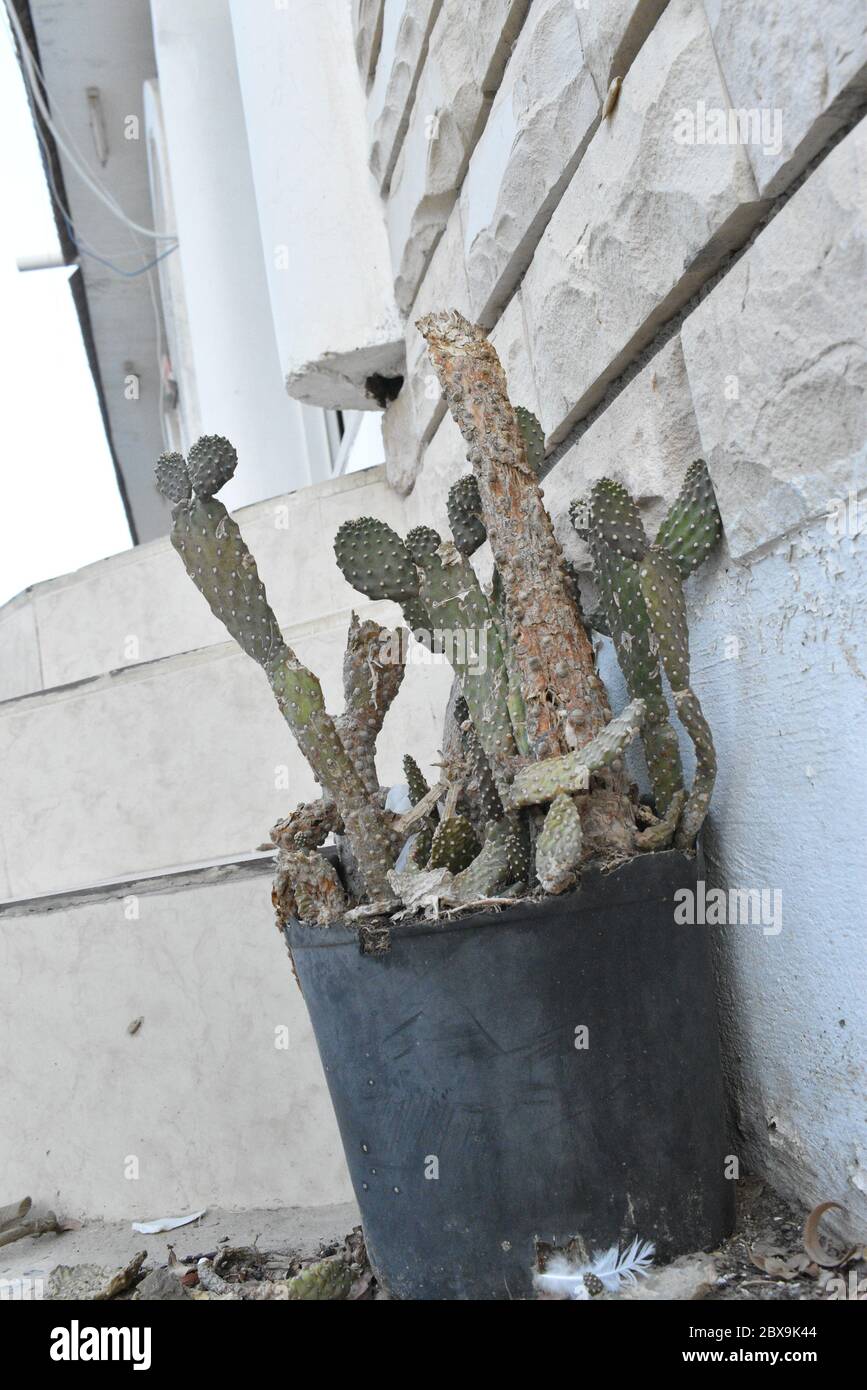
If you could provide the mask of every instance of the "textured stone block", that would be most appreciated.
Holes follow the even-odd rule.
[[[483,127],[493,94],[499,85],[512,46],[527,11],[529,0],[445,0],[432,32],[407,131],[391,182],[387,213],[397,303],[403,314],[408,312],[432,252],[450,214],[470,156]]]
[[[445,230],[437,245],[409,315],[406,328],[406,353],[407,369],[420,443],[425,444],[431,439],[442,419],[446,409],[437,377],[430,363],[425,342],[415,325],[419,318],[429,312],[455,308],[469,316],[469,290],[464,259],[461,205],[455,202]]]
[[[391,487],[403,496],[411,491],[421,466],[421,451],[411,387],[406,381],[396,399],[387,406],[382,418],[382,433],[385,452],[385,468],[387,481]]]
[[[576,6],[578,22],[586,63],[595,81],[601,101],[605,95],[614,76],[624,77],[641,46],[666,6],[668,0],[580,0]]]
[[[514,406],[522,406],[538,415],[538,394],[533,373],[520,290],[513,296],[489,337],[497,352],[506,374],[509,397]]]
[[[586,147],[599,116],[600,104],[595,84],[583,59],[575,0],[536,0],[518,39],[484,129],[474,151],[460,195],[473,319],[490,326],[528,265],[532,253]]]
[[[740,146],[686,145],[679,140],[679,113],[699,101],[724,103],[725,94],[704,13],[697,0],[672,0],[646,41],[626,77],[613,116],[600,125],[536,251],[522,286],[544,428],[557,440],[598,401],[607,386],[651,339],[657,329],[686,301],[732,247],[741,244],[763,210],[746,154]]]
[[[701,455],[701,445],[680,340],[678,336],[666,343],[565,454],[545,478],[543,493],[565,555],[582,569],[590,569],[589,550],[569,521],[568,510],[572,498],[585,496],[594,482],[607,475],[628,488],[638,503],[649,534],[654,535],[668,507],[677,494],[688,466]]]
[[[704,0],[732,107],[746,122],[751,135],[746,147],[761,195],[775,195],[783,190],[867,98],[867,7],[851,0],[823,0],[821,6],[806,0]]]
[[[352,11],[353,33],[356,57],[363,86],[367,88],[371,83],[376,66],[382,36],[384,0],[353,0]]]
[[[443,0],[385,0],[382,47],[375,77],[368,101],[368,118],[370,133],[370,167],[383,192],[387,191],[396,160],[406,131],[420,70],[426,54],[430,32]]]
[[[729,547],[734,557],[744,557],[763,544],[828,511],[835,500],[867,485],[867,123],[862,122],[823,162],[761,234],[741,260],[683,324],[682,341],[704,451],[716,489]]]

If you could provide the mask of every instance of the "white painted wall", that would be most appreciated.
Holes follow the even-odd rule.
[[[230,1208],[320,1205],[353,1197],[316,1047],[282,939],[273,927],[267,875],[137,894],[132,917],[129,895],[136,889],[40,916],[0,917],[0,1072],[4,1118],[0,1146],[5,1191],[23,1193],[65,1215],[131,1221],[217,1206]],[[137,1018],[144,1020],[133,1036],[127,1026]]]
[[[267,0],[232,0],[231,11],[264,253],[282,369],[289,392],[303,401],[352,409],[378,409],[363,385],[370,374],[399,375],[403,333],[394,300],[383,210],[367,166],[366,115],[353,49],[350,6],[346,0],[292,0],[290,5]]]
[[[152,0],[153,30],[168,151],[201,422],[205,432],[227,435],[237,448],[244,466],[222,494],[230,508],[280,493],[327,475],[329,460],[322,421],[313,421],[312,437],[301,406],[286,396],[276,349],[230,18],[228,0]]]

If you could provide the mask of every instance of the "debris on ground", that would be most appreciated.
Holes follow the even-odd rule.
[[[736,1233],[713,1255],[717,1271],[715,1290],[709,1296],[717,1300],[799,1301],[845,1299],[855,1297],[867,1300],[867,1250],[864,1246],[834,1251],[820,1238],[818,1224],[825,1212],[832,1208],[843,1211],[837,1202],[820,1204],[808,1213],[793,1208],[759,1178],[743,1178],[738,1185],[738,1217]],[[816,1256],[834,1264],[820,1263]]]
[[[58,1265],[50,1273],[47,1284],[47,1298],[63,1300],[107,1301],[119,1298],[131,1292],[142,1278],[142,1268],[147,1257],[147,1251],[140,1251],[123,1269],[113,1269],[92,1264],[68,1265]]]
[[[142,1234],[154,1234],[174,1230],[199,1220],[204,1216],[207,1209],[203,1209],[181,1216],[156,1218],[148,1221],[132,1223],[132,1229],[136,1232]]]
[[[61,1300],[87,1300],[126,1299],[166,1301],[368,1300],[383,1299],[368,1261],[360,1225],[341,1242],[322,1246],[310,1256],[302,1257],[294,1250],[270,1251],[256,1246],[224,1246],[216,1251],[192,1253],[179,1258],[171,1245],[167,1266],[146,1269],[147,1251],[140,1252],[123,1270],[89,1264],[56,1266],[48,1277],[46,1297]]]
[[[232,1244],[214,1218],[209,1228],[178,1228],[178,1234],[154,1256],[141,1249],[125,1264],[56,1264],[45,1276],[45,1297],[57,1300],[298,1301],[315,1300],[380,1301],[388,1298],[370,1268],[361,1227],[356,1225],[345,1238],[316,1243],[316,1236],[273,1235],[262,1245],[257,1234],[250,1243]],[[867,1249],[863,1244],[835,1246],[821,1230],[832,1212],[842,1210],[836,1202],[822,1202],[809,1213],[786,1202],[759,1178],[743,1178],[738,1184],[738,1219],[735,1233],[714,1251],[692,1253],[666,1265],[647,1265],[634,1284],[620,1280],[617,1292],[603,1286],[592,1299],[750,1301],[867,1299]],[[14,1230],[26,1224],[31,1210],[29,1198],[0,1209],[0,1241],[4,1225]],[[577,1245],[567,1253],[583,1266],[594,1256]],[[195,1248],[195,1231],[214,1244],[216,1248]],[[55,1222],[53,1230],[70,1230],[80,1222]],[[348,1223],[352,1218],[350,1207],[343,1214]]]
[[[59,1221],[54,1212],[48,1212],[45,1216],[28,1220],[32,1205],[32,1199],[28,1196],[0,1208],[0,1246],[7,1246],[23,1238],[48,1234],[60,1233],[78,1228],[80,1223],[73,1221]]]
[[[601,1301],[696,1300],[729,1301],[781,1301],[856,1298],[867,1300],[867,1248],[847,1246],[839,1249],[829,1245],[820,1234],[820,1220],[830,1210],[844,1211],[838,1202],[822,1202],[807,1214],[797,1212],[759,1178],[745,1178],[738,1182],[737,1224],[735,1233],[716,1250],[686,1255],[668,1264],[643,1269],[642,1278],[627,1282],[617,1289],[591,1283],[590,1296]],[[570,1246],[565,1252],[567,1263],[592,1269],[580,1239],[574,1252]],[[549,1287],[539,1284],[543,1298],[576,1297],[565,1286],[559,1290]],[[560,1268],[550,1264],[553,1253],[550,1247],[539,1247],[546,1268]]]

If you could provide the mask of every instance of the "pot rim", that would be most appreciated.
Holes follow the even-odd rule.
[[[660,865],[664,860],[671,866],[676,861],[690,865],[697,856],[699,876],[703,870],[703,856],[700,844],[693,856],[674,849],[634,855],[611,869],[591,866],[583,873],[580,887],[568,893],[536,899],[519,899],[512,904],[480,909],[467,915],[384,924],[390,941],[412,940],[472,928],[494,928],[504,925],[504,917],[513,925],[535,925],[557,908],[579,907],[582,902],[592,907],[601,887],[606,889],[607,906],[622,909],[634,904],[666,900],[670,895],[670,887],[658,893],[648,893],[629,881],[641,865]],[[347,926],[341,921],[328,926],[319,926],[294,919],[283,928],[285,939],[292,949],[333,948],[359,943],[361,923]]]

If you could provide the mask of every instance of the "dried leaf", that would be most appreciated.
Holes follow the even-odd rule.
[[[809,1214],[805,1223],[803,1237],[804,1249],[813,1262],[822,1268],[836,1268],[845,1264],[855,1255],[858,1247],[853,1247],[844,1254],[836,1257],[826,1248],[821,1239],[819,1229],[822,1215],[829,1210],[835,1209],[841,1212],[845,1210],[837,1201],[827,1201],[818,1204]]]

